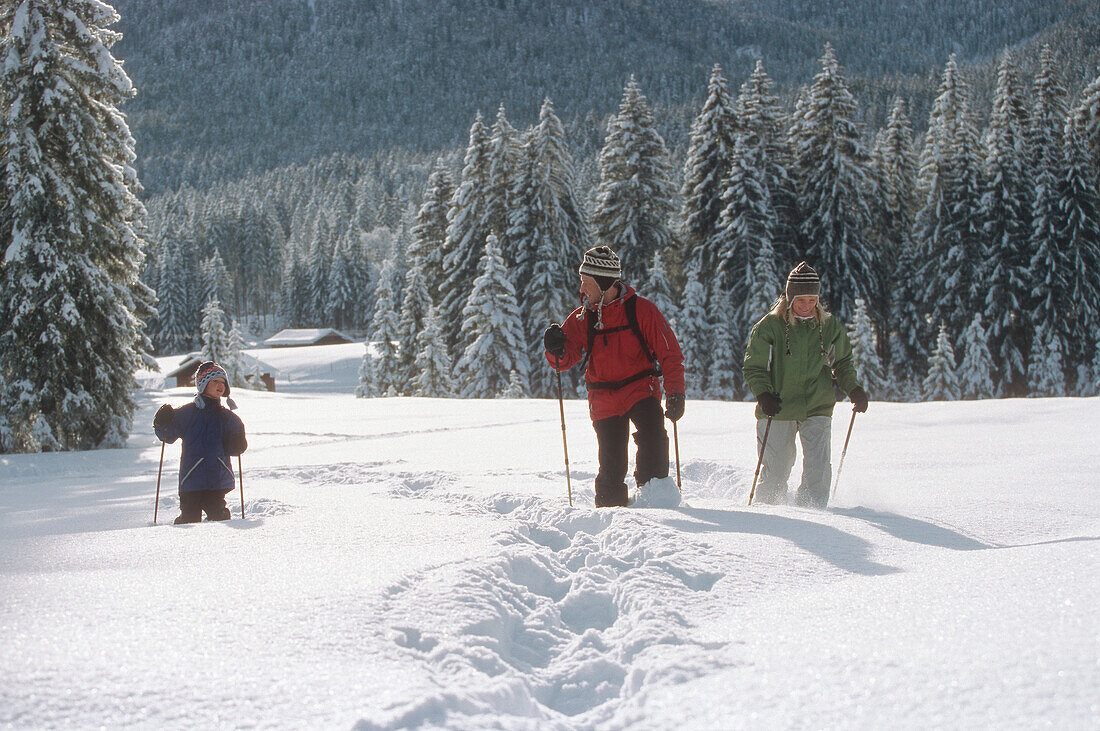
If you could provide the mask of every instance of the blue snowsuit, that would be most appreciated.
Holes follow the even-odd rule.
[[[171,423],[162,428],[155,428],[156,436],[166,443],[174,443],[179,437],[183,440],[179,479],[179,491],[182,497],[185,492],[208,490],[225,493],[234,489],[235,478],[230,457],[241,454],[247,447],[243,423],[239,417],[221,404],[220,399],[199,396],[195,402],[173,410]],[[204,403],[201,409],[197,404],[200,399]]]

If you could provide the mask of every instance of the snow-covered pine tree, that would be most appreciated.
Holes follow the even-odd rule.
[[[306,304],[307,308],[305,313],[308,324],[314,327],[322,327],[328,324],[328,314],[326,310],[328,302],[327,286],[332,261],[333,249],[332,227],[327,212],[320,212],[314,219],[306,261],[307,265],[306,274],[308,284]]]
[[[689,146],[684,165],[684,181],[681,188],[685,259],[697,259],[701,271],[713,271],[716,264],[712,241],[723,205],[721,199],[722,181],[728,176],[735,135],[735,119],[727,81],[720,66],[716,63],[712,69],[707,88],[707,96],[699,113],[693,121],[690,133]]]
[[[576,268],[584,251],[590,245],[584,207],[577,190],[575,168],[564,138],[564,128],[554,112],[551,100],[545,99],[541,109],[539,124],[527,135],[522,191],[517,195],[510,237],[518,251],[516,275],[512,279],[517,291],[523,293],[521,307],[524,325],[524,345],[531,358],[531,394],[544,397],[551,397],[556,379],[542,359],[541,334],[546,326],[565,317],[571,309],[568,302],[576,280]]]
[[[1076,380],[1073,392],[1081,396],[1091,389],[1090,367],[1092,345],[1100,331],[1100,199],[1095,178],[1089,174],[1087,155],[1079,127],[1070,121],[1066,123],[1064,174],[1059,190],[1058,210],[1060,215],[1059,239],[1068,261],[1065,306],[1069,309],[1062,314],[1068,319],[1066,359],[1070,368],[1076,367],[1080,375]]]
[[[546,237],[542,228],[545,224],[543,207],[546,187],[545,168],[540,165],[538,147],[534,144],[535,128],[530,128],[525,132],[522,153],[511,199],[513,204],[507,237],[514,247],[510,277],[517,292],[527,291],[525,307],[521,305],[521,313],[525,322],[525,331],[539,321],[538,316],[533,313],[535,294],[530,290],[536,264],[543,259],[537,248]]]
[[[1092,380],[1090,393],[1082,393],[1082,395],[1091,396],[1100,394],[1100,339],[1097,339],[1095,349],[1091,364],[1091,374]]]
[[[741,334],[732,332],[730,328],[732,305],[729,295],[717,285],[717,279],[711,278],[709,295],[712,350],[709,361],[709,369],[705,378],[708,399],[729,400],[741,397],[743,387],[738,354],[744,348],[740,344],[744,338]]]
[[[253,202],[249,201],[242,208],[240,216],[240,233],[241,249],[239,253],[241,286],[237,290],[242,307],[241,317],[250,317],[266,312],[269,301],[269,295],[276,280],[277,269],[272,268],[272,262],[277,260],[277,250],[276,239],[269,220]]]
[[[569,313],[568,298],[575,275],[563,259],[564,253],[560,246],[564,241],[553,239],[549,234],[545,212],[540,205],[534,212],[534,219],[539,225],[529,233],[537,237],[538,256],[534,265],[531,278],[522,289],[525,294],[524,302],[527,306],[526,318],[521,314],[521,347],[529,359],[530,391],[534,397],[551,397],[556,382],[554,374],[545,364],[540,341],[541,332],[551,323],[562,321]],[[548,202],[544,196],[539,196],[537,200],[543,205]],[[545,184],[536,183],[541,190]]]
[[[246,373],[247,369],[243,355],[245,344],[238,320],[233,320],[226,339],[226,351],[220,364],[224,367],[229,378],[230,385],[234,387],[247,388],[248,384]]]
[[[1034,328],[1028,362],[1028,382],[1029,396],[1038,397],[1056,397],[1065,395],[1065,374],[1062,355],[1063,342],[1059,335],[1044,324],[1039,324]]]
[[[683,354],[686,373],[687,398],[703,398],[707,393],[711,355],[714,350],[710,312],[707,305],[707,287],[703,279],[698,258],[692,258],[686,272],[686,279],[681,306],[677,319],[676,335]]]
[[[791,175],[792,157],[788,138],[787,121],[779,99],[772,91],[773,83],[765,70],[763,60],[758,59],[750,77],[741,87],[734,109],[739,132],[756,138],[763,147],[764,155],[762,160],[761,181],[767,190],[775,216],[773,243],[774,260],[773,268],[777,271],[787,271],[793,264],[805,258],[797,247],[799,221],[798,216],[798,204]]]
[[[449,350],[455,354],[463,352],[470,339],[462,330],[463,312],[467,298],[478,276],[478,267],[486,238],[490,231],[487,194],[491,184],[489,176],[489,139],[488,132],[479,113],[471,127],[462,178],[452,197],[448,210],[443,266],[445,277],[441,287],[441,322]]]
[[[159,278],[160,286],[158,293],[158,311],[155,326],[155,342],[160,353],[180,353],[189,350],[195,342],[195,330],[194,325],[197,309],[192,300],[189,286],[193,279],[177,235],[173,232],[168,234]]]
[[[623,279],[628,282],[641,282],[654,251],[670,252],[675,240],[669,223],[676,209],[670,155],[663,139],[657,131],[653,114],[633,75],[625,87],[619,111],[609,119],[605,142],[600,154],[600,178],[593,220],[599,242],[615,250],[623,263]]]
[[[398,321],[397,337],[398,369],[398,390],[403,393],[412,393],[411,383],[416,374],[417,342],[418,335],[424,329],[428,312],[432,305],[432,300],[425,286],[422,271],[419,267],[413,267],[406,274],[405,285],[401,299],[401,306]]]
[[[983,260],[977,276],[985,291],[977,304],[988,323],[990,347],[997,365],[994,371],[995,395],[1021,391],[1026,379],[1024,325],[1022,318],[1029,296],[1028,271],[1030,264],[1027,254],[1031,223],[1027,152],[1026,148],[1028,112],[1016,65],[1010,55],[1005,52],[999,62],[990,122],[984,139],[986,177],[979,210],[984,238]]]
[[[233,281],[219,249],[215,248],[213,254],[203,262],[200,268],[201,283],[203,290],[202,303],[217,299],[220,303],[227,303],[233,301]]]
[[[367,306],[365,294],[369,279],[366,269],[366,265],[353,233],[349,232],[343,236],[337,246],[328,275],[326,290],[327,300],[325,310],[328,314],[327,322],[337,329],[357,328],[362,324]]]
[[[207,197],[202,207],[197,212],[202,226],[195,229],[197,247],[206,261],[216,250],[231,251],[235,245],[235,232],[228,203],[223,199]]]
[[[1094,178],[1100,178],[1100,76],[1098,76],[1082,91],[1080,101],[1073,111],[1073,123],[1082,145],[1087,162],[1086,166]]]
[[[881,282],[872,245],[866,236],[871,227],[870,195],[872,184],[869,157],[860,127],[855,120],[857,105],[841,72],[832,46],[827,44],[821,61],[821,71],[816,75],[792,132],[794,167],[803,214],[800,232],[806,247],[807,260],[821,273],[823,291],[833,310],[843,320],[849,319],[855,298],[860,297],[871,303],[876,312],[881,310]]]
[[[286,327],[302,327],[308,322],[309,277],[307,267],[298,245],[292,241],[287,244],[284,256],[283,274],[280,283],[277,313],[280,321]]]
[[[929,369],[922,383],[922,393],[925,400],[957,400],[959,396],[959,386],[954,349],[944,323],[940,323],[935,347],[928,361]]]
[[[507,386],[501,393],[499,397],[507,399],[517,399],[524,398],[526,388],[524,384],[524,380],[517,371],[513,370],[509,373],[509,378]]]
[[[1028,366],[1029,390],[1039,383],[1046,395],[1063,392],[1069,329],[1074,307],[1068,296],[1071,260],[1061,240],[1060,186],[1065,177],[1064,131],[1068,115],[1067,93],[1059,79],[1050,45],[1044,45],[1040,54],[1040,67],[1034,83],[1030,137],[1032,161],[1030,180],[1033,190],[1029,244],[1030,264],[1028,274],[1030,305],[1027,324],[1036,331],[1031,338],[1030,354],[1040,358],[1040,362]]]
[[[426,292],[433,300],[433,304],[438,304],[442,297],[442,289],[445,273],[443,266],[443,256],[446,237],[448,208],[454,192],[454,182],[444,162],[440,157],[428,179],[422,203],[416,214],[416,222],[411,231],[413,238],[406,255],[410,269],[420,269]]]
[[[875,165],[876,178],[884,219],[884,239],[889,248],[887,255],[889,259],[896,260],[904,243],[910,239],[916,207],[916,192],[917,162],[914,150],[912,130],[905,108],[904,99],[896,98],[892,107],[890,117],[886,125],[876,136],[873,158]]]
[[[775,293],[774,269],[769,277],[768,268],[774,265],[774,236],[776,219],[769,192],[763,180],[766,152],[761,139],[754,134],[737,135],[731,163],[730,176],[724,181],[723,200],[726,204],[720,218],[720,247],[718,253],[718,278],[732,299],[733,310],[730,314],[733,332],[747,332],[750,326],[769,309]],[[762,266],[759,286],[755,287],[755,267]],[[771,261],[757,260],[762,248]],[[762,291],[769,292],[761,298]]]
[[[1032,231],[1029,248],[1033,251],[1028,278],[1031,289],[1032,308],[1028,316],[1028,326],[1034,331],[1029,357],[1039,357],[1040,363],[1029,362],[1028,371],[1029,390],[1041,385],[1043,395],[1055,395],[1051,390],[1060,379],[1064,391],[1064,374],[1055,379],[1051,374],[1056,366],[1060,374],[1064,366],[1063,356],[1067,351],[1068,335],[1075,304],[1069,298],[1069,279],[1072,262],[1060,237],[1061,213],[1058,209],[1059,187],[1056,171],[1062,165],[1052,162],[1038,169],[1038,176],[1033,181],[1035,196],[1032,203]]]
[[[1031,173],[1033,177],[1041,173],[1043,168],[1054,167],[1056,179],[1059,173],[1058,169],[1062,156],[1063,131],[1068,115],[1068,93],[1059,76],[1057,61],[1052,47],[1045,43],[1040,50],[1040,64],[1033,86],[1030,124],[1029,129],[1031,160]]]
[[[27,426],[29,437],[19,437],[26,440],[23,451],[30,452],[48,452],[59,451],[63,448],[61,443],[56,439],[53,431],[43,414],[35,413]]]
[[[358,382],[354,393],[357,398],[373,398],[381,395],[377,390],[376,359],[371,350],[369,337],[364,343],[365,348],[358,372]]]
[[[913,277],[917,267],[916,246],[911,236],[916,208],[916,160],[911,129],[903,101],[896,99],[887,126],[877,135],[874,156],[883,226],[882,235],[884,251],[879,255],[885,270],[889,316],[886,323],[879,323],[887,334],[887,376],[883,397],[905,399],[910,397],[919,374],[924,374],[927,350],[924,344],[924,329],[919,306],[919,282]]]
[[[678,329],[678,310],[666,264],[660,251],[654,251],[651,257],[645,276],[642,294],[653,303],[669,323],[675,333]]]
[[[480,273],[470,294],[463,312],[462,330],[471,334],[472,339],[455,367],[461,398],[495,398],[507,390],[513,370],[526,382],[528,374],[528,358],[523,342],[520,318],[514,290],[507,275],[496,237],[490,233],[485,242],[484,253],[479,264]]]
[[[5,409],[0,409],[0,453],[10,453],[15,451],[18,445],[16,433],[9,420]],[[3,374],[0,372],[0,394],[6,393],[6,385],[3,379]]]
[[[501,103],[492,129],[488,148],[488,189],[486,193],[486,206],[489,230],[497,236],[507,271],[515,265],[514,249],[508,237],[513,205],[513,196],[516,186],[516,179],[520,172],[523,144],[517,131],[509,122],[506,116],[505,107]]]
[[[538,153],[536,158],[544,170],[552,198],[543,207],[547,214],[549,237],[554,243],[552,249],[565,267],[570,268],[570,275],[574,274],[571,268],[577,265],[583,252],[591,247],[586,205],[580,190],[575,163],[568,147],[563,124],[555,112],[552,101],[547,96],[540,109],[539,121],[532,139]]]
[[[203,307],[200,329],[201,335],[201,351],[200,356],[203,361],[213,361],[221,364],[229,357],[229,333],[226,326],[226,317],[218,300],[210,300]]]
[[[964,352],[962,362],[959,368],[959,379],[960,397],[964,399],[984,399],[993,397],[995,393],[993,374],[996,367],[988,345],[988,334],[979,311],[974,316],[967,328],[962,339]]]
[[[873,394],[882,393],[886,388],[885,376],[879,352],[878,339],[866,302],[860,298],[856,298],[853,316],[847,328],[852,347],[854,364],[861,383],[866,391]]]
[[[784,280],[774,268],[775,258],[769,237],[762,237],[759,241],[752,259],[745,306],[741,319],[739,332],[748,333],[752,325],[769,311],[777,298],[777,293],[783,290]]]
[[[383,264],[375,288],[375,311],[369,328],[370,338],[375,354],[375,360],[370,369],[373,380],[371,387],[372,394],[377,396],[386,395],[392,387],[398,389],[402,386],[397,346],[398,336],[398,316],[394,289],[395,273],[392,261],[387,259]]]
[[[416,396],[427,397],[447,397],[452,395],[453,385],[451,374],[452,367],[439,322],[438,311],[434,305],[429,307],[424,326],[417,336],[416,345],[415,374],[412,383],[413,392]]]
[[[960,337],[969,321],[970,314],[977,310],[979,280],[973,275],[982,262],[981,238],[978,233],[978,202],[980,197],[977,152],[977,132],[970,111],[969,88],[959,72],[956,57],[952,55],[946,65],[938,92],[929,116],[929,128],[920,157],[919,189],[923,204],[917,214],[913,238],[919,244],[918,260],[920,264],[915,276],[921,283],[921,308],[927,322],[944,322],[948,331]]]
[[[141,189],[134,166],[134,142],[119,106],[135,94],[129,78],[109,50],[121,35],[109,28],[120,19],[111,5],[95,0],[40,0],[36,2],[0,3],[0,108],[0,169],[3,179],[0,207],[0,288],[5,294],[0,303],[0,378],[6,386],[0,400],[7,422],[15,428],[9,450],[78,449],[122,446],[134,413],[135,370],[144,365],[151,349],[140,318],[153,313],[154,294],[138,279],[144,257],[141,221],[146,211],[136,195]]]

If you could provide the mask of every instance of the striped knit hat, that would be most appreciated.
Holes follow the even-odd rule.
[[[792,301],[796,296],[820,296],[821,290],[820,278],[817,272],[804,261],[796,266],[789,274],[787,279],[785,293],[788,301]]]
[[[206,361],[199,364],[195,374],[195,383],[199,394],[195,399],[195,404],[200,408],[205,408],[205,402],[201,397],[209,383],[220,377],[225,383],[225,395],[227,403],[230,409],[236,409],[237,407],[234,401],[229,397],[230,393],[229,379],[224,368],[213,361]]]
[[[590,276],[599,281],[599,278],[608,278],[612,280],[611,284],[621,278],[621,263],[619,257],[608,246],[598,246],[585,251],[579,270],[580,274]]]

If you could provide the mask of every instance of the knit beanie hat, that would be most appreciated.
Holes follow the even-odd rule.
[[[200,408],[205,408],[205,402],[201,397],[209,383],[220,377],[225,383],[225,393],[227,404],[231,410],[237,408],[235,402],[229,397],[230,393],[229,379],[224,368],[211,360],[200,363],[195,373],[195,383],[199,394],[195,399],[195,404]]]
[[[589,276],[596,280],[602,291],[605,291],[621,278],[621,263],[619,257],[608,246],[598,246],[585,251],[579,270],[580,274]]]
[[[796,296],[820,296],[821,290],[820,278],[817,272],[804,261],[796,266],[788,275],[785,292],[788,301],[792,301]]]

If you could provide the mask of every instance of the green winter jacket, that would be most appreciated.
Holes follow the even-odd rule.
[[[820,327],[815,319],[801,320],[794,318],[789,330],[789,354],[784,320],[779,315],[770,313],[753,326],[747,345],[743,367],[743,377],[755,397],[765,392],[778,393],[782,401],[780,411],[774,419],[800,421],[813,416],[831,416],[836,401],[832,383],[834,378],[846,395],[859,385],[855,371],[851,344],[844,328],[834,316],[826,315]],[[758,419],[766,418],[758,406],[755,413]]]

